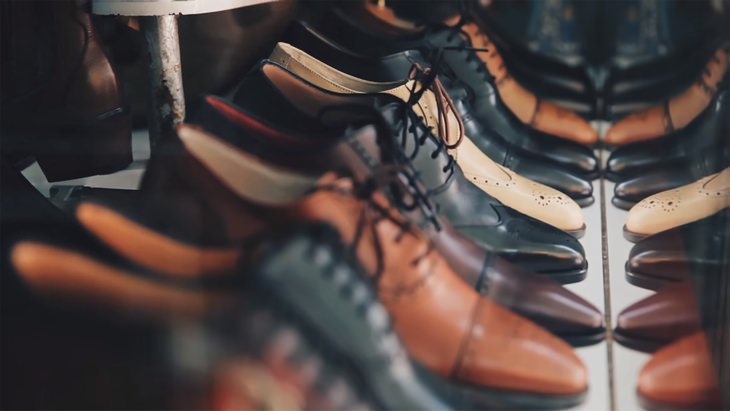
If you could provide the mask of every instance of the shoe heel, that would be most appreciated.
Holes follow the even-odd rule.
[[[79,126],[70,126],[59,129],[42,149],[36,151],[35,157],[48,181],[53,182],[116,172],[125,168],[132,162],[131,129],[131,115],[125,110],[121,108],[103,114],[90,124]]]

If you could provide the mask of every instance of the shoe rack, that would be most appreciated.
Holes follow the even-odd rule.
[[[149,137],[151,147],[164,136],[173,133],[175,127],[185,119],[185,99],[182,75],[182,68],[178,27],[178,15],[184,15],[208,13],[256,5],[278,0],[226,0],[222,1],[188,0],[174,1],[108,0],[92,0],[92,13],[99,15],[116,15],[132,17],[138,17],[146,41],[149,58],[149,88],[148,117],[150,121]]]
[[[639,372],[652,355],[624,347],[615,341],[613,333],[619,313],[628,306],[654,293],[631,284],[625,279],[625,264],[633,244],[624,238],[623,228],[628,212],[614,206],[611,201],[615,184],[602,177],[593,181],[595,202],[583,209],[586,225],[585,235],[580,239],[589,264],[586,279],[565,287],[592,303],[603,312],[607,332],[606,339],[600,343],[575,349],[587,367],[590,387],[585,401],[570,410],[590,411],[643,411],[637,392]],[[175,128],[185,117],[185,108],[177,15],[182,14],[196,14],[247,6],[277,0],[180,0],[176,1],[150,0],[91,0],[93,12],[98,14],[134,16],[139,18],[150,58],[148,83],[149,99],[148,107],[150,123],[149,129],[134,130],[132,145],[133,163],[124,170],[111,174],[58,182],[48,183],[37,162],[25,169],[22,175],[55,204],[62,204],[71,196],[76,187],[90,187],[137,190],[157,141]],[[590,124],[602,136],[609,127],[610,123],[597,121]],[[606,150],[597,150],[597,157],[604,166],[609,154]]]

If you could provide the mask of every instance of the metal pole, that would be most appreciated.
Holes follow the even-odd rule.
[[[141,17],[140,20],[147,44],[149,55],[149,82],[150,98],[148,106],[148,117],[151,149],[154,150],[157,143],[163,139],[174,135],[175,127],[185,119],[185,103],[182,76],[178,29],[178,15],[165,15],[152,17]]]

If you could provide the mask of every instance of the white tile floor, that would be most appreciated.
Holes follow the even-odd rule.
[[[589,263],[589,274],[583,282],[566,286],[593,303],[605,312],[610,310],[610,317],[607,321],[608,328],[612,328],[619,312],[628,305],[652,293],[632,285],[624,280],[624,263],[632,245],[621,236],[626,213],[610,204],[614,183],[606,182],[602,185],[598,179],[594,184],[596,203],[584,209],[587,227],[586,234],[582,240]],[[596,345],[578,349],[578,353],[588,367],[590,379],[590,392],[585,402],[573,409],[576,411],[640,411],[636,396],[636,383],[639,370],[648,359],[648,355],[627,349],[617,344],[612,344],[610,336],[608,340]],[[126,170],[110,175],[68,181],[53,185],[85,185],[93,187],[136,188],[143,172],[145,162],[149,155],[146,132],[140,131],[134,133],[133,146],[135,163]],[[22,173],[46,196],[51,186],[45,179],[39,167],[35,164]],[[607,255],[603,254],[602,210],[605,210]],[[606,258],[608,272],[604,273],[604,258]],[[601,193],[604,189],[603,204]]]

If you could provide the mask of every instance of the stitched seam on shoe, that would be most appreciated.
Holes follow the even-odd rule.
[[[458,350],[454,365],[450,374],[451,379],[458,379],[461,369],[469,348],[472,338],[473,330],[476,324],[482,303],[483,303],[484,297],[480,296],[477,301],[470,317],[469,326],[465,332],[462,343]]]

